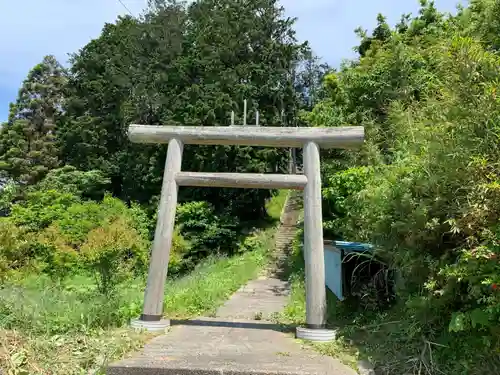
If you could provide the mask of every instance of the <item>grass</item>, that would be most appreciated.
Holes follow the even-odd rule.
[[[139,316],[142,306],[144,280],[132,280],[121,286],[114,298],[105,298],[96,293],[91,278],[80,275],[60,285],[54,285],[48,278],[31,276],[23,280],[22,285],[7,284],[0,291],[0,369],[17,374],[61,374],[85,374],[90,370],[100,369],[108,362],[142,346],[148,337],[120,327],[126,325],[130,318]],[[262,246],[253,251],[230,258],[210,258],[199,265],[190,274],[167,282],[165,296],[165,314],[172,318],[191,318],[201,314],[210,315],[233,293],[246,282],[255,277],[267,260],[267,250],[273,234],[271,229],[256,234],[262,241]]]
[[[0,329],[0,369],[4,370],[6,374],[18,375],[33,374],[98,374],[109,360],[123,356],[128,352],[139,349],[149,337],[147,334],[141,334],[122,328],[103,330],[90,333],[74,335],[62,335],[46,336],[34,335],[16,330]]]
[[[278,190],[278,194],[272,197],[266,204],[266,210],[271,219],[275,221],[279,221],[281,216],[282,210],[286,201],[289,191],[290,190]]]
[[[32,274],[12,279],[0,287],[0,373],[16,375],[33,374],[78,374],[101,373],[107,363],[141,347],[151,336],[147,334],[134,332],[126,328],[130,318],[137,317],[141,311],[145,282],[144,277],[129,280],[120,286],[112,297],[104,297],[97,292],[93,278],[83,274],[77,275],[59,283],[39,274]],[[172,318],[184,319],[204,315],[210,315],[240,287],[257,276],[262,267],[268,262],[276,226],[271,226],[252,234],[255,238],[255,249],[232,257],[212,257],[202,262],[190,273],[176,279],[168,279],[165,289],[165,314]],[[270,217],[279,218],[287,194],[281,193],[269,201]]]
[[[384,311],[373,312],[356,310],[353,305],[338,301],[332,293],[328,293],[328,324],[338,332],[337,340],[323,344],[304,343],[319,352],[336,358],[355,369],[359,360],[367,360],[375,366],[378,375],[471,375],[500,374],[500,352],[486,352],[480,350],[482,337],[478,335],[475,338],[467,334],[452,334],[445,332],[435,335],[432,340],[426,339],[421,325],[417,324],[409,309],[403,303],[391,307]],[[305,325],[305,294],[303,257],[297,246],[288,263],[291,292],[289,301],[283,312],[276,317],[278,323],[290,325]]]

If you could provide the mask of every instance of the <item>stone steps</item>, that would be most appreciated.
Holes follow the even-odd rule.
[[[300,192],[293,191],[289,193],[282,215],[280,220],[281,224],[275,236],[275,251],[278,253],[288,253],[291,249],[292,244],[297,232],[297,224],[301,209],[302,209],[302,197]]]

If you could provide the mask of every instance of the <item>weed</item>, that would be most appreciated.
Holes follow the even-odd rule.
[[[337,358],[355,369],[359,360],[368,360],[375,365],[378,375],[398,375],[402,374],[421,375],[438,375],[442,374],[471,375],[494,374],[500,373],[500,357],[498,352],[485,352],[479,349],[484,345],[484,337],[476,338],[470,337],[464,332],[452,334],[448,332],[436,331],[432,337],[428,334],[431,327],[422,327],[411,314],[413,310],[409,309],[406,304],[400,303],[384,311],[377,312],[366,310],[354,309],[344,302],[339,302],[332,293],[328,293],[328,323],[337,329],[337,339],[331,343],[307,344],[320,353]],[[303,261],[297,245],[294,251],[296,255],[291,257],[290,271],[291,292],[289,301],[283,312],[273,317],[279,324],[305,325],[305,293]]]
[[[102,280],[96,282],[94,270],[90,267],[82,268],[64,278],[57,279],[41,272],[10,272],[0,287],[0,370],[13,375],[36,374],[59,374],[63,375],[100,374],[108,362],[122,357],[128,352],[140,348],[150,336],[122,328],[141,313],[146,277],[134,277],[132,272],[124,272],[124,276],[113,280],[113,293],[103,293]],[[245,241],[245,251],[232,257],[213,256],[200,262],[191,273],[166,280],[164,313],[170,317],[184,319],[197,316],[214,314],[217,308],[241,286],[258,275],[260,270],[269,260],[276,228],[272,226],[264,230],[253,231]],[[97,229],[93,238],[96,246],[85,250],[99,268],[121,263],[114,260],[126,255],[126,249],[133,248],[134,243],[128,243],[127,234],[117,229],[110,231],[111,237]],[[112,221],[107,229],[112,229]],[[107,250],[102,255],[100,249]],[[111,258],[102,258],[111,254]]]
[[[286,201],[289,191],[287,190],[279,190],[277,195],[267,201],[266,206],[266,210],[268,215],[271,219],[275,221],[279,221],[281,216],[283,207]]]

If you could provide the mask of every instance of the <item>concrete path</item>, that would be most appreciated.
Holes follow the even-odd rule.
[[[262,375],[266,374],[281,375],[352,375],[356,374],[353,370],[343,365],[333,358],[322,356],[307,349],[302,349],[300,344],[296,343],[292,334],[281,332],[279,327],[263,321],[250,321],[208,318],[192,320],[173,327],[171,332],[166,335],[155,338],[148,344],[143,352],[134,358],[125,360],[115,364],[109,368],[107,374],[112,375],[183,375],[187,374],[206,375]]]
[[[275,267],[265,272],[256,280],[252,281],[238,291],[218,310],[215,318],[202,318],[195,320],[172,322],[170,333],[153,339],[139,354],[111,365],[107,370],[107,375],[268,375],[356,375],[355,371],[330,357],[322,356],[309,349],[303,348],[294,338],[292,327],[285,329],[268,321],[274,313],[279,313],[286,305],[288,299],[289,287],[287,282],[280,279],[279,264],[283,257],[278,254],[276,258],[277,263]],[[284,219],[277,235],[279,253],[287,251],[296,229],[297,209],[285,210]],[[290,215],[295,215],[295,223],[291,223]]]
[[[289,293],[289,287],[287,282],[271,277],[262,276],[252,281],[242,288],[236,293],[217,311],[216,316],[223,319],[269,320],[272,318],[273,314],[281,312],[286,305]]]

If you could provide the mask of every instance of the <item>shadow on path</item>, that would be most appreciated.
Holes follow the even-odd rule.
[[[227,321],[211,320],[196,319],[194,320],[172,320],[170,325],[175,326],[180,325],[185,326],[216,327],[237,328],[278,331],[279,332],[291,333],[295,331],[295,326],[291,325],[282,325],[266,322],[244,322],[240,321],[236,322]]]

